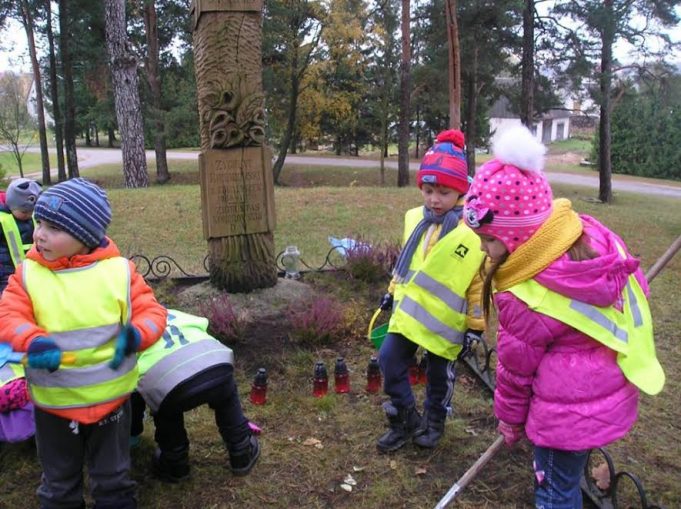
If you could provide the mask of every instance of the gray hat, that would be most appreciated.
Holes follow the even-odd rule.
[[[41,185],[37,182],[33,180],[25,178],[19,178],[12,181],[7,188],[5,201],[7,207],[11,210],[16,210],[33,211],[38,198],[41,192]]]

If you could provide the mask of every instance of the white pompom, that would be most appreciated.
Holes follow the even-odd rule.
[[[493,153],[494,157],[505,164],[514,166],[520,169],[530,171],[541,173],[544,168],[544,156],[547,148],[535,138],[525,126],[520,125],[507,128],[498,134],[494,139],[492,143]]]

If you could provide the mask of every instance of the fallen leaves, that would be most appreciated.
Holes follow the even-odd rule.
[[[605,491],[610,487],[610,471],[607,463],[604,462],[596,466],[591,469],[591,475],[596,485],[600,490]]]

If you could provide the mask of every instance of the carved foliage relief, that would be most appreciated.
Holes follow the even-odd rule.
[[[264,96],[262,92],[260,59],[261,53],[259,15],[255,13],[232,13],[203,13],[194,34],[194,41],[202,149],[224,149],[234,147],[260,146],[264,144],[265,130]]]

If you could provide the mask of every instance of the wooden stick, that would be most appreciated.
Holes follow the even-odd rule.
[[[494,456],[502,447],[504,444],[504,438],[501,434],[484,453],[480,457],[449,490],[441,500],[436,504],[435,509],[443,509],[469,484],[472,479],[476,477],[479,472]]]
[[[659,273],[681,248],[681,236],[679,236],[670,246],[667,250],[655,263],[646,273],[645,275],[648,282],[652,281],[656,276]]]

